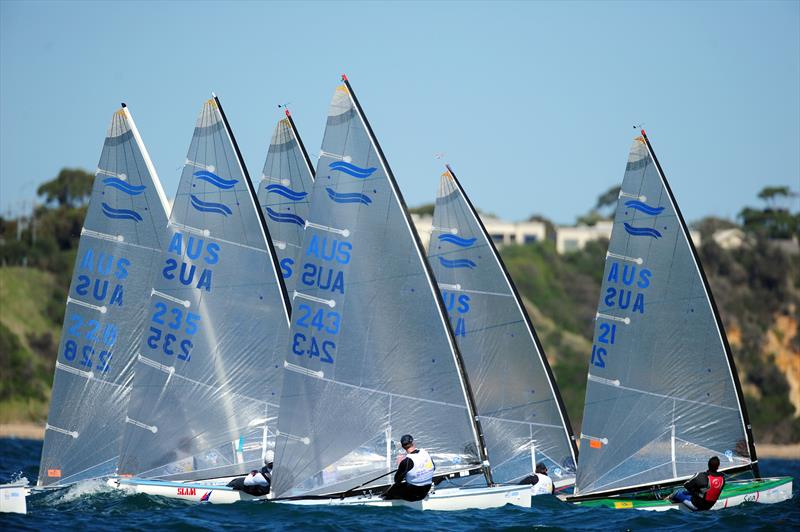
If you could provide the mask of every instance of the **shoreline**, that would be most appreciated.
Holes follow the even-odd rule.
[[[43,440],[44,434],[44,425],[30,422],[19,422],[15,423],[10,423],[0,424],[0,438],[8,438],[38,440]],[[757,444],[756,447],[759,458],[793,459],[800,460],[800,443],[792,443],[790,444]]]

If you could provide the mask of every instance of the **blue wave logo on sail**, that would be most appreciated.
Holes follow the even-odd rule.
[[[451,243],[461,247],[470,247],[476,242],[476,238],[465,239],[457,236],[453,234],[443,234],[438,237],[440,241]]]
[[[123,219],[132,220],[138,222],[143,220],[142,216],[134,210],[113,208],[106,203],[104,201],[101,206],[103,214],[108,217],[114,219]]]
[[[664,207],[654,207],[640,201],[636,200],[631,200],[626,202],[625,201],[625,206],[649,215],[654,216],[660,214],[664,211]]]
[[[305,198],[309,193],[302,191],[295,191],[287,187],[281,185],[275,184],[271,184],[266,187],[266,191],[277,194],[286,198],[292,201],[299,201]]]
[[[141,194],[147,187],[143,185],[133,185],[115,177],[109,177],[104,179],[103,180],[103,184],[119,190],[129,195],[133,196]]]
[[[202,201],[194,195],[190,196],[191,205],[198,211],[220,214],[227,216],[232,214],[231,209],[227,205],[220,203]]]
[[[333,171],[339,171],[360,179],[363,179],[368,177],[378,169],[374,167],[364,168],[342,161],[336,161],[329,164],[329,168]]]
[[[200,180],[205,181],[221,189],[227,190],[232,188],[238,181],[234,179],[227,180],[211,172],[203,170],[193,173],[193,176]]]
[[[633,236],[647,236],[652,237],[656,239],[662,237],[661,233],[655,229],[651,228],[636,227],[632,226],[626,222],[624,222],[624,226],[627,233]]]
[[[453,269],[456,268],[467,268],[472,269],[477,266],[474,262],[468,259],[463,259],[449,260],[439,256],[439,260],[442,266]]]
[[[268,207],[266,209],[268,217],[272,220],[281,223],[292,223],[301,226],[305,226],[305,222],[300,216],[290,213],[280,213]]]
[[[372,201],[368,196],[360,193],[339,193],[330,188],[325,188],[331,200],[338,203],[361,203],[368,206]]]

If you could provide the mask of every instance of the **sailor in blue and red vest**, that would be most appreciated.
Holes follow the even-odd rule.
[[[682,503],[693,511],[704,510],[708,510],[712,508],[718,499],[725,485],[725,480],[723,474],[717,471],[720,465],[720,461],[718,457],[714,456],[708,460],[708,471],[698,473],[691,479],[684,484],[684,489],[675,494],[671,497],[672,501]]]
[[[412,436],[407,434],[402,436],[400,442],[406,454],[405,458],[398,464],[394,479],[394,484],[381,496],[385,499],[403,499],[409,501],[420,501],[426,497],[431,488],[435,469],[435,465],[427,450],[416,448]]]

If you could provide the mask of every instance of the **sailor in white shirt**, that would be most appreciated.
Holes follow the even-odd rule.
[[[547,474],[548,470],[544,463],[541,462],[536,464],[535,473],[524,478],[519,484],[527,484],[531,485],[531,492],[533,496],[542,495],[549,495],[554,493],[554,484],[551,478]]]

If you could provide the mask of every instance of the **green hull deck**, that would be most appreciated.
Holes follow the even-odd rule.
[[[778,477],[756,480],[728,481],[713,509],[721,509],[741,504],[745,502],[775,503],[790,499],[792,495],[792,477]],[[682,505],[666,500],[655,499],[653,494],[648,492],[626,497],[617,497],[580,501],[574,503],[584,507],[602,507],[616,509],[634,509],[660,511],[680,508]],[[661,491],[660,496],[668,496],[672,491]]]

